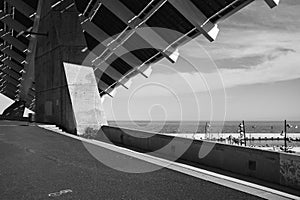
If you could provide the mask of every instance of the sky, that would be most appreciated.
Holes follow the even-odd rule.
[[[236,120],[300,120],[300,11],[300,0],[282,0],[278,7],[271,10],[263,0],[256,1],[218,24],[220,31],[216,41],[210,43],[202,35],[179,49],[181,56],[175,65],[165,60],[152,66],[153,71],[151,76],[147,79],[141,76],[135,78],[130,89],[119,88],[114,98],[105,98],[104,107],[108,119],[117,120]]]
[[[164,60],[152,66],[152,75],[147,79],[140,75],[134,78],[129,91],[119,86],[114,98],[105,97],[103,105],[108,120],[285,120],[300,120],[300,89],[300,0],[282,0],[277,8],[270,9],[263,0],[256,1],[219,24],[220,33],[215,41],[211,43],[205,38],[201,36],[179,48],[180,56],[176,64],[172,64],[168,61]],[[0,113],[10,102],[5,98],[0,96]]]

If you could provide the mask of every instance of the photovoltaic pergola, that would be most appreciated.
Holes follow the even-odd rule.
[[[98,85],[100,96],[106,95],[113,96],[114,89],[120,86],[128,88],[130,84],[130,79],[138,74],[147,77],[151,74],[151,64],[165,58],[173,64],[177,60],[179,47],[197,36],[202,35],[212,42],[216,39],[219,31],[218,26],[220,22],[254,1],[255,0],[5,0],[0,2],[0,47],[1,51],[0,74],[0,92],[17,103],[5,114],[10,115],[13,110],[25,107],[38,112],[37,105],[38,97],[36,89],[42,84],[40,80],[41,73],[34,73],[39,69],[41,61],[36,62],[43,54],[36,55],[44,45],[52,46],[58,36],[74,30],[59,24],[59,19],[66,20],[70,13],[76,13],[76,18],[68,19],[71,23],[80,24],[82,30],[76,34],[81,34],[85,45],[80,50],[74,49],[77,54],[89,54],[89,59],[82,59],[85,65],[92,66]],[[44,32],[39,20],[46,18],[46,13],[55,13],[56,19],[54,27],[57,32],[57,36],[51,32]],[[278,5],[279,0],[264,0],[272,8]],[[67,61],[72,61],[73,57],[69,57]]]

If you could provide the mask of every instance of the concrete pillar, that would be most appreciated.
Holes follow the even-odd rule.
[[[25,100],[32,97],[35,99],[35,92],[30,93],[34,87],[35,77],[34,79],[35,65],[35,60],[37,45],[37,36],[33,34],[28,37],[29,41],[29,44],[27,48],[26,61],[24,64],[24,69],[22,70],[26,73],[22,73],[22,77],[21,81],[20,86],[19,98]],[[33,24],[31,31],[35,33],[38,33],[39,23],[40,21],[41,11],[44,0],[40,0],[38,3],[37,9],[35,14],[36,14],[34,19]],[[31,101],[27,102],[26,100],[27,106]]]
[[[77,86],[69,83],[77,84],[76,79],[72,78],[71,72],[76,73],[79,68],[69,66],[80,66],[87,55],[89,51],[83,52],[81,50],[87,47],[79,19],[77,10],[73,7],[67,12],[58,12],[54,9],[51,9],[50,1],[44,0],[43,2],[38,30],[39,33],[48,33],[47,37],[43,36],[37,37],[37,47],[35,59],[36,107],[36,117],[37,121],[55,124],[61,127],[71,133],[83,134],[85,130],[84,125],[91,124],[95,124],[92,118],[94,113],[98,113],[105,124],[104,115],[101,109],[101,101],[97,98],[98,108],[96,105],[93,110],[90,106],[89,98],[83,99],[74,98],[78,94],[86,93],[89,87],[78,82]],[[89,94],[96,95],[95,84]],[[84,78],[80,71],[77,77]],[[84,118],[78,113],[84,113]],[[80,95],[80,97],[89,97]],[[70,63],[65,65],[62,63]]]
[[[98,91],[98,84],[94,74],[94,71],[92,67],[89,67],[80,65],[76,65],[69,63],[64,63],[64,68],[67,80],[68,88],[70,94],[74,115],[77,127],[77,134],[80,135],[87,133],[87,130],[90,128],[97,130],[99,130],[102,125],[107,125],[107,123],[104,112],[102,106],[100,95]]]

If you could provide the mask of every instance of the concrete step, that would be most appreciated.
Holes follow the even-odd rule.
[[[56,125],[39,125],[39,127],[51,128],[56,127]]]
[[[60,133],[65,133],[63,130],[55,125],[37,125],[41,128],[42,128],[52,131]]]

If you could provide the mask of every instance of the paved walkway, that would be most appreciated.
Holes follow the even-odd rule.
[[[154,172],[138,174],[125,173],[110,168],[101,163],[92,156],[88,152],[81,141],[54,133],[35,126],[25,126],[27,123],[20,123],[0,121],[0,200],[27,199],[139,199],[259,199],[259,197],[254,196],[191,176],[165,168]],[[138,158],[118,153],[113,156],[128,162]],[[108,151],[108,149],[99,145],[94,146],[100,151]],[[140,162],[150,163],[142,160]]]

